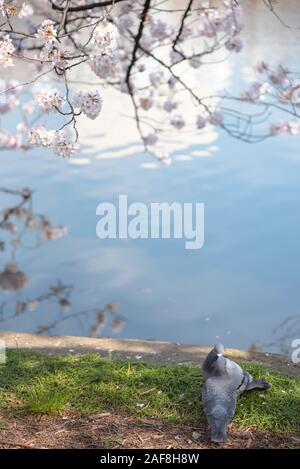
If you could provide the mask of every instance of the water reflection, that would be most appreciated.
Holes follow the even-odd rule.
[[[29,282],[29,280],[25,272],[20,271],[16,263],[14,262],[10,262],[5,266],[3,271],[0,274],[0,287],[3,291],[8,293],[15,290],[16,291],[20,290],[26,287]]]
[[[25,299],[21,292],[29,285],[30,281],[28,274],[19,268],[16,261],[18,249],[38,249],[43,241],[50,241],[57,240],[67,234],[67,227],[63,225],[53,226],[47,216],[33,212],[33,192],[29,187],[19,191],[6,188],[0,188],[0,192],[4,195],[2,203],[8,202],[9,198],[13,199],[9,205],[2,209],[1,213],[0,226],[4,239],[0,241],[0,249],[9,259],[0,273],[0,289],[7,294],[16,294],[13,301],[3,300],[0,306],[0,323],[7,323],[27,313],[28,315],[36,311],[40,315],[34,331],[38,333],[52,333],[57,331],[63,322],[76,319],[79,323],[87,316],[94,317],[94,323],[91,327],[91,335],[95,337],[101,336],[104,329],[108,326],[116,333],[122,332],[125,322],[125,318],[118,314],[118,304],[109,302],[104,308],[94,308],[78,311],[72,307],[71,296],[75,286],[67,284],[60,281],[50,285],[46,291],[36,296]],[[51,309],[51,316],[45,314],[47,303]],[[70,308],[76,310],[69,313]]]
[[[1,251],[9,250],[12,261],[16,258],[17,249],[26,245],[24,240],[30,231],[38,233],[39,235],[31,246],[26,246],[33,248],[38,247],[42,240],[46,241],[59,239],[67,233],[66,225],[53,226],[49,220],[43,214],[34,213],[32,206],[32,201],[33,191],[27,187],[19,191],[5,188],[0,188],[0,193],[9,196],[13,196],[16,201],[1,210],[0,229],[4,231],[6,241],[1,240]],[[12,289],[19,290],[22,286],[22,282],[14,281],[14,279],[25,278],[21,275],[17,275],[17,268],[14,262],[10,262],[2,273],[3,282],[8,285],[3,289],[10,292],[10,284]],[[5,203],[5,197],[2,197],[2,203]]]
[[[290,355],[293,340],[300,338],[300,314],[297,314],[286,317],[272,332],[273,340],[265,345],[267,347],[274,347],[282,353],[288,355]]]

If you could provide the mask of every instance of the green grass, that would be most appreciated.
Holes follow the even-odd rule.
[[[97,414],[110,411],[138,416],[154,416],[165,422],[196,425],[203,423],[203,417],[200,394],[200,387],[202,380],[199,367],[191,366],[158,366],[118,361],[113,359],[105,359],[95,355],[69,356],[49,356],[17,350],[9,350],[7,356],[7,363],[0,366],[0,406],[14,412],[29,412],[52,415],[65,411],[76,411],[83,414]],[[239,398],[237,410],[234,420],[239,428],[255,427],[259,430],[271,430],[275,432],[299,432],[300,412],[300,384],[299,379],[278,374],[260,365],[252,364],[244,367],[256,377],[263,377],[272,383],[273,387],[266,392],[256,391],[246,393]]]

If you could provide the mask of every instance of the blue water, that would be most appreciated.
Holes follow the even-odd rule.
[[[55,224],[65,223],[70,233],[62,239],[47,242],[34,249],[23,247],[17,249],[16,258],[19,266],[30,277],[30,283],[22,292],[6,294],[0,291],[0,301],[8,303],[0,325],[2,330],[37,331],[37,326],[59,322],[49,332],[56,334],[91,335],[91,328],[95,321],[95,311],[78,316],[77,312],[103,307],[108,303],[118,303],[117,316],[124,320],[124,326],[120,332],[114,332],[109,321],[103,332],[104,336],[168,340],[189,343],[212,343],[220,339],[227,346],[247,348],[257,342],[264,350],[281,351],[282,343],[269,344],[278,337],[273,332],[275,327],[290,316],[300,314],[299,264],[300,244],[300,158],[298,137],[280,137],[255,145],[245,144],[220,133],[215,151],[210,157],[194,158],[188,161],[176,161],[176,155],[189,155],[200,147],[186,144],[185,148],[172,151],[173,163],[170,167],[144,168],[140,162],[149,160],[133,146],[128,157],[116,159],[95,159],[91,153],[89,165],[75,166],[48,153],[37,150],[23,154],[12,152],[0,152],[1,186],[19,190],[26,186],[34,189],[33,203],[35,212],[43,213]],[[184,250],[184,240],[99,240],[96,236],[96,206],[102,201],[117,201],[118,193],[127,193],[130,202],[205,202],[205,243],[202,249],[195,251]],[[15,307],[16,302],[39,296],[58,281],[74,286],[70,298],[71,306],[68,312],[60,310],[54,301],[42,303],[34,312],[28,311],[10,320],[5,319]],[[0,253],[1,271],[9,258],[9,252]],[[61,321],[63,317],[75,313],[70,319]],[[110,147],[118,146],[113,140]]]
[[[283,319],[298,312],[300,296],[298,282],[300,271],[298,258],[300,246],[300,222],[299,218],[300,186],[299,160],[289,157],[283,147],[294,153],[300,140],[283,139],[281,145],[266,143],[254,147],[221,136],[218,143],[221,148],[230,148],[230,151],[221,151],[212,158],[201,158],[185,162],[175,162],[169,167],[148,171],[140,167],[141,153],[119,161],[116,165],[110,160],[94,161],[91,166],[73,167],[50,156],[41,156],[37,150],[24,156],[17,154],[1,154],[2,184],[11,187],[34,187],[34,210],[46,214],[54,224],[65,223],[69,229],[69,235],[59,240],[46,243],[35,249],[19,249],[17,255],[18,263],[32,280],[22,295],[27,298],[38,296],[57,280],[74,285],[71,299],[73,312],[102,306],[112,301],[119,303],[119,312],[126,320],[121,336],[136,338],[154,338],[196,343],[211,343],[218,337],[231,346],[248,347],[252,342],[266,343],[272,340],[272,329]],[[117,202],[117,192],[128,193],[129,201],[205,202],[205,245],[198,251],[185,251],[182,240],[99,240],[95,233],[96,221],[95,208],[100,201],[107,200]],[[37,325],[50,323],[59,313],[50,305],[43,311],[44,306],[2,324],[3,329],[33,331]],[[74,318],[59,325],[52,333],[89,335],[94,316],[90,314],[80,321]],[[11,301],[10,296],[5,295],[4,300]]]

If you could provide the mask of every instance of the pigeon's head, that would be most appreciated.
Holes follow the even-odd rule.
[[[216,422],[219,424],[212,427],[211,432],[211,441],[215,443],[222,443],[226,442],[227,436],[227,427],[229,422],[227,421],[223,423]]]
[[[222,443],[226,441],[227,435],[227,428],[230,421],[230,413],[227,409],[228,405],[227,401],[226,404],[217,402],[211,410],[211,413],[207,417],[211,432],[211,441],[218,443]]]
[[[213,349],[213,353],[217,356],[215,357],[218,358],[224,355],[224,348],[223,344],[219,343],[215,345]]]

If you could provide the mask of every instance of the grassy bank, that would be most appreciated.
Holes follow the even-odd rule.
[[[157,417],[160,421],[178,424],[200,425],[204,421],[200,396],[201,374],[199,368],[192,366],[153,366],[140,363],[126,363],[93,355],[71,356],[50,356],[15,350],[9,350],[6,365],[0,365],[0,406],[3,410],[11,412],[15,415],[24,413],[53,415],[68,411],[75,411],[84,415],[92,415],[111,411],[136,417]],[[300,419],[300,382],[297,378],[280,375],[260,365],[252,364],[244,367],[256,377],[263,377],[272,383],[273,387],[266,392],[255,391],[245,394],[239,398],[237,412],[234,420],[237,428],[245,429],[251,427],[261,431],[271,431],[277,433],[298,432]]]

